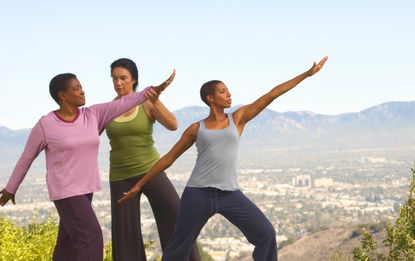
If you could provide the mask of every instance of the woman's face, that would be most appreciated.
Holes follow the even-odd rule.
[[[118,97],[124,96],[129,94],[133,92],[133,84],[137,83],[136,82],[132,77],[129,71],[129,70],[126,69],[122,67],[114,67],[112,71],[111,75],[113,83],[114,89],[118,95]]]
[[[76,107],[80,107],[85,105],[85,94],[80,83],[78,79],[74,78],[71,78],[67,83],[68,87],[61,93],[61,102],[63,99],[65,103],[72,105]]]
[[[213,94],[211,103],[213,103],[218,106],[225,108],[227,108],[231,107],[232,102],[231,95],[227,87],[224,83],[218,83],[215,87],[214,94]]]

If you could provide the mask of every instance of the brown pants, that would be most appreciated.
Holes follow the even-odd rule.
[[[141,232],[140,219],[140,197],[142,192],[147,197],[151,206],[156,222],[162,249],[164,250],[171,235],[172,235],[178,211],[180,199],[172,184],[165,173],[161,173],[143,187],[139,194],[133,198],[118,205],[117,200],[137,182],[142,176],[133,177],[125,180],[110,182],[111,198],[112,232],[112,252],[114,261],[142,261],[146,260],[143,240]],[[196,261],[200,260],[199,254],[195,246],[189,260]]]
[[[101,228],[91,205],[93,194],[92,194],[81,195],[54,201],[57,210],[60,218],[58,232],[58,236],[53,255],[53,261],[103,261],[103,238]]]

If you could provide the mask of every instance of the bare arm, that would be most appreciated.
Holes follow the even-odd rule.
[[[146,113],[149,117],[150,119],[155,120],[156,120],[167,129],[172,131],[177,129],[178,126],[177,121],[175,115],[166,108],[163,103],[159,100],[157,95],[155,98],[149,96],[149,100],[148,101],[144,103],[144,108]]]
[[[305,79],[317,73],[324,65],[328,58],[326,55],[318,64],[314,63],[310,69],[294,78],[276,86],[270,91],[256,100],[256,101],[248,105],[244,106],[240,108],[234,112],[234,121],[238,127],[239,133],[241,133],[246,123],[255,117],[273,101],[278,97],[283,94],[287,92],[296,86]]]
[[[124,192],[124,196],[116,202],[120,203],[132,197],[141,190],[141,189],[146,183],[172,165],[176,159],[180,156],[189,148],[193,145],[196,140],[197,132],[199,127],[198,123],[194,123],[185,130],[182,136],[179,141],[175,144],[169,152],[159,159],[156,163],[147,174],[134,185],[128,192]]]
[[[108,123],[121,114],[138,105],[144,103],[148,98],[160,95],[162,91],[166,89],[173,80],[175,76],[175,69],[170,77],[161,84],[155,87],[151,86],[146,88],[140,92],[135,92],[117,99],[110,102],[98,104],[93,105],[89,107],[94,113],[97,119],[98,123],[98,129],[101,133],[102,131]]]

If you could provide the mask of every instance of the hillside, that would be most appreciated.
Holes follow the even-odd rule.
[[[340,228],[332,228],[304,236],[293,243],[282,248],[279,252],[279,261],[321,261],[325,260],[329,261],[334,259],[335,256],[340,254],[343,256],[351,257],[343,261],[351,260],[353,248],[359,246],[362,238],[359,232],[361,229],[358,227],[344,227]],[[384,228],[373,236],[380,243],[385,237],[386,231]]]

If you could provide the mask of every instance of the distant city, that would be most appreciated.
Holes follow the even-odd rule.
[[[262,209],[276,229],[278,243],[299,238],[309,233],[327,228],[366,223],[376,223],[395,219],[400,205],[405,200],[415,156],[415,134],[415,102],[403,102],[382,104],[361,112],[336,116],[325,116],[301,112],[279,113],[265,110],[263,117],[253,121],[242,139],[239,161],[240,170],[239,181],[243,191]],[[16,195],[16,206],[10,204],[0,209],[0,216],[5,216],[23,225],[34,219],[41,221],[51,214],[57,216],[53,204],[49,201],[45,183],[44,159],[40,158],[36,161]],[[206,225],[198,239],[205,250],[216,260],[238,260],[249,255],[253,248],[236,228],[222,217],[216,214]],[[8,155],[4,149],[0,149],[0,186],[4,186],[23,148],[29,130],[13,131],[0,127],[0,145],[9,147]],[[103,190],[95,194],[93,204],[104,232],[105,240],[110,240],[110,214],[108,176],[108,142],[103,134],[100,158]],[[175,134],[156,128],[155,140],[161,154],[165,153],[189,123],[203,118],[204,109],[192,107],[175,112],[181,127]],[[194,147],[181,157],[167,172],[180,194],[184,187],[192,169],[196,155]],[[142,226],[145,240],[154,240],[154,248],[148,254],[150,260],[153,255],[160,254],[157,232],[151,209],[143,195],[142,200]]]

